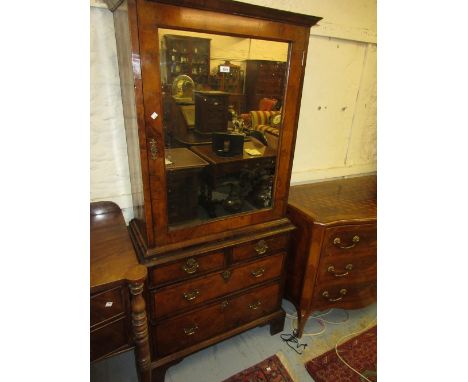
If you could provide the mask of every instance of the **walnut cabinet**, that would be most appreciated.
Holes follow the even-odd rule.
[[[148,268],[146,296],[148,310],[152,381],[162,381],[167,368],[187,355],[256,326],[269,324],[272,335],[282,330],[285,314],[281,307],[290,236],[295,227],[286,216],[287,201],[310,29],[320,18],[224,0],[128,0],[109,2],[114,18],[134,211],[129,230],[139,261]],[[266,141],[239,126],[236,114],[220,115],[227,108],[215,99],[201,121],[195,94],[216,94],[222,90],[201,78],[193,63],[203,65],[204,71],[229,73],[231,67],[227,61],[244,71],[256,52],[268,52],[272,61],[281,62],[286,71],[281,90],[282,114],[278,147],[269,147]],[[231,157],[228,138],[224,142],[226,151],[212,152],[212,133],[242,136],[244,152]],[[168,62],[177,61],[191,65],[191,70],[175,77]],[[170,116],[176,113],[183,115],[187,123],[180,124]],[[190,42],[175,46],[174,41]],[[203,41],[203,48],[192,41]],[[168,113],[167,104],[175,109]]]

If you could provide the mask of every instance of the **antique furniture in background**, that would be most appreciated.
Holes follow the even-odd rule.
[[[143,296],[143,288],[147,275],[146,267],[139,265],[120,208],[113,202],[97,202],[90,205],[90,286],[91,293],[90,308],[90,320],[91,328],[90,339],[91,361],[96,361],[128,350],[135,347],[135,356],[138,372],[142,381],[150,381],[151,364],[145,303]]]
[[[278,105],[281,106],[283,98],[283,89],[285,84],[287,64],[283,62],[280,62],[264,60],[247,60],[245,79],[246,107],[246,111],[255,110],[263,110],[258,108],[259,102],[262,98],[273,98],[278,100]]]
[[[127,0],[114,10],[114,17],[133,201],[135,218],[129,223],[129,231],[141,264],[148,268],[148,303],[150,314],[149,334],[151,347],[153,381],[163,381],[166,369],[189,354],[259,325],[269,324],[272,335],[282,330],[286,313],[281,308],[285,276],[284,267],[289,245],[289,236],[294,227],[286,216],[287,199],[310,29],[320,18],[261,7],[234,1],[212,0]],[[169,89],[164,73],[167,67],[160,49],[162,36],[170,34],[209,38],[212,47],[222,45],[225,55],[237,55],[247,52],[252,40],[266,50],[275,44],[289,53],[287,62],[277,65],[283,77],[281,88],[276,89],[280,94],[263,94],[261,98],[266,97],[287,100],[282,106],[282,124],[277,148],[266,147],[261,143],[248,154],[249,137],[245,137],[244,154],[228,158],[214,157],[210,142],[200,143],[210,135],[188,131],[174,142],[167,133],[171,126],[166,108]],[[170,167],[181,165],[170,152],[182,144],[196,156],[208,163],[199,173],[199,186],[176,185],[170,180],[175,171]],[[254,198],[246,198],[244,208],[236,210],[233,190],[244,183],[244,167],[260,168],[263,161],[268,161],[270,174],[265,176],[265,183]],[[226,187],[212,188],[213,198],[229,201],[222,203],[222,214],[212,214],[202,190],[222,182]],[[198,199],[196,214],[175,216],[172,204],[183,203],[182,198],[192,198],[189,204]],[[206,109],[207,116],[197,130],[203,132],[217,115]],[[210,57],[210,70],[219,65],[219,61]],[[200,122],[195,101],[195,127]],[[224,123],[217,125],[216,130],[225,130]]]
[[[228,101],[229,93],[218,91],[197,91],[195,94],[195,128],[196,132],[204,134],[210,134],[213,132],[226,131],[228,122]]]
[[[377,201],[376,176],[364,176],[352,178],[328,181],[291,187],[288,203],[288,216],[298,228],[293,234],[292,253],[288,258],[286,289],[286,297],[295,304],[298,314],[298,337],[302,335],[305,323],[312,312],[337,307],[348,309],[355,309],[376,301],[377,233]]]
[[[175,35],[165,35],[164,37],[163,51],[165,60],[164,62],[167,75],[167,82],[171,84],[177,76],[184,74],[192,78],[199,89],[208,84],[210,51],[210,40],[208,39]]]

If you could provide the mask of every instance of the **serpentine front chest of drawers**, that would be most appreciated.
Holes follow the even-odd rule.
[[[293,233],[292,253],[288,260],[287,268],[286,297],[295,304],[298,314],[298,337],[302,336],[303,330],[308,317],[313,311],[336,307],[351,309],[362,307],[376,300],[377,238],[376,195],[376,176],[363,176],[354,178],[335,180],[291,187],[288,203],[288,217],[299,229]]]

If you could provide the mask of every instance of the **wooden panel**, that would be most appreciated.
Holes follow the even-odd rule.
[[[127,346],[128,341],[127,324],[125,318],[122,318],[98,329],[91,331],[90,338],[91,361],[95,360]]]
[[[122,289],[123,288],[119,287],[114,289],[103,292],[96,295],[91,296],[90,311],[90,316],[91,326],[97,324],[124,312],[124,303],[122,295]]]
[[[326,231],[323,247],[323,254],[328,256],[358,254],[367,254],[371,255],[375,253],[377,245],[377,233],[376,224],[372,224],[368,225],[348,225],[329,228]]]
[[[224,264],[224,251],[220,251],[201,256],[196,256],[185,259],[163,266],[153,268],[150,272],[150,278],[151,286],[154,287],[162,285],[171,282],[183,280],[193,276],[198,276],[205,273],[221,269]]]
[[[175,286],[166,288],[153,294],[154,303],[153,306],[153,314],[155,318],[160,318],[167,315],[175,313],[179,310],[194,307],[201,303],[236,291],[280,276],[285,253],[281,253],[240,267],[230,269],[224,272],[217,273]]]
[[[233,248],[232,258],[233,262],[242,261],[256,257],[262,255],[269,255],[278,251],[287,249],[289,235],[280,235],[268,238],[253,241],[246,244],[240,245]]]

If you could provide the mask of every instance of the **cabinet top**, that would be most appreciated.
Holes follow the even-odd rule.
[[[140,267],[130,239],[124,219],[121,210],[115,203],[109,202],[98,202],[91,203],[90,226],[90,285],[92,292],[96,291],[102,286],[120,282],[120,281],[135,277],[135,271]]]
[[[301,185],[291,187],[288,200],[288,208],[298,210],[311,217],[315,223],[322,224],[327,224],[340,221],[353,220],[371,220],[377,218],[377,177],[375,175],[334,180]]]
[[[152,2],[184,7],[193,8],[211,11],[231,14],[281,22],[309,27],[313,26],[323,18],[320,17],[302,14],[259,6],[241,2],[228,0],[147,0]]]

